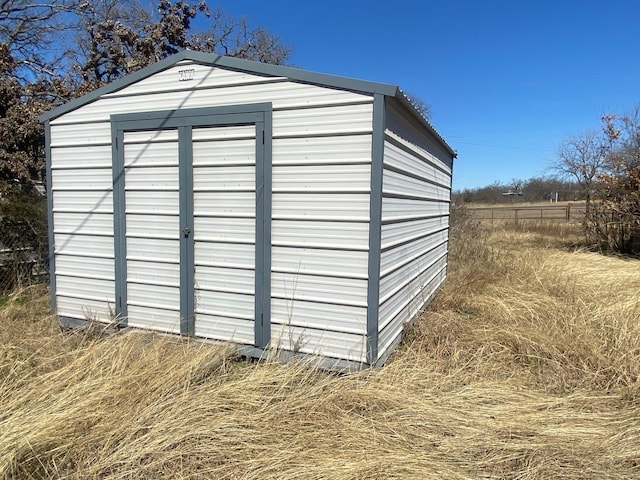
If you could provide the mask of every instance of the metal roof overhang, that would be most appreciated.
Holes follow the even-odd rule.
[[[42,122],[50,121],[100,98],[103,95],[115,92],[135,83],[154,74],[169,68],[180,62],[189,60],[202,64],[227,68],[233,70],[270,76],[286,77],[292,80],[299,82],[369,94],[378,94],[395,98],[406,107],[419,122],[424,127],[437,138],[451,155],[455,158],[457,154],[446,142],[443,138],[413,105],[399,88],[395,85],[367,81],[304,70],[296,68],[269,64],[209,53],[188,50],[184,50],[102,87],[96,90],[42,114],[38,119]]]

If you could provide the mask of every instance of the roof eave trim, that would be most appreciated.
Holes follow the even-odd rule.
[[[39,116],[41,122],[49,121],[98,99],[103,95],[115,92],[185,60],[189,60],[208,65],[225,67],[230,69],[252,73],[290,78],[292,80],[322,86],[338,88],[368,94],[380,94],[388,96],[397,96],[398,86],[309,71],[286,66],[274,65],[215,54],[185,50],[176,54],[154,63],[138,71],[128,75],[85,95],[53,109]]]

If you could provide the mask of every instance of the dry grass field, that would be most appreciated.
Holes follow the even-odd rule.
[[[475,478],[524,479],[640,478],[640,262],[568,248],[576,234],[567,225],[533,225],[519,229],[486,229],[466,220],[453,228],[449,280],[433,304],[415,325],[385,367],[352,374],[330,374],[299,364],[268,361],[256,363],[236,358],[232,348],[132,331],[103,338],[93,329],[64,334],[46,313],[48,300],[44,288],[27,289],[7,298],[0,310],[0,478],[63,478],[342,479]]]

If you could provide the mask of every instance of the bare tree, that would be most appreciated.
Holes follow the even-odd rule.
[[[522,189],[526,182],[520,179],[514,178],[508,184],[510,192],[511,192],[517,195],[521,195],[522,193]]]
[[[556,160],[550,169],[561,177],[574,179],[583,190],[586,202],[586,213],[588,217],[598,178],[607,168],[606,154],[607,150],[607,141],[599,133],[592,130],[589,130],[582,134],[569,137],[562,141],[557,151]]]
[[[420,114],[422,114],[425,119],[430,120],[432,116],[432,107],[427,103],[420,97],[412,93],[404,92],[404,93],[407,98]]]
[[[60,34],[70,28],[70,17],[65,18],[63,14],[72,11],[74,6],[73,0],[44,0],[40,1],[26,0],[0,0],[0,43],[3,44],[13,59],[13,74],[23,81],[32,80],[43,75],[53,76],[55,67],[64,50],[57,46]]]
[[[228,15],[222,9],[217,9],[212,13],[210,27],[201,34],[193,39],[198,42],[200,50],[267,63],[281,65],[286,63],[291,53],[291,47],[283,42],[280,37],[272,34],[262,27],[250,28],[246,18],[235,18]]]
[[[96,86],[107,83],[185,49],[215,53],[275,64],[285,64],[292,50],[281,39],[262,28],[250,28],[246,19],[231,17],[221,10],[211,13],[205,1],[196,2],[160,0],[155,14],[136,0],[84,0],[80,3],[78,12],[84,28],[79,33],[77,43],[79,47],[75,53],[83,82]],[[195,33],[191,25],[198,18],[211,23],[207,30]]]

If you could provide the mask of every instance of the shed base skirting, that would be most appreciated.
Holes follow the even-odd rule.
[[[342,373],[356,372],[371,367],[379,368],[383,366],[393,353],[404,337],[406,326],[386,349],[384,353],[371,365],[367,363],[299,352],[258,347],[227,342],[192,336],[187,336],[186,338],[213,344],[223,344],[227,343],[236,346],[239,355],[259,360],[274,359],[284,362],[295,361],[302,363],[314,368]],[[103,334],[113,334],[126,329],[135,329],[132,327],[122,326],[116,323],[105,323],[97,321],[80,319],[68,317],[58,317],[58,321],[63,328],[74,329],[80,329],[85,328],[91,324],[100,326]],[[437,293],[442,289],[442,284],[428,295],[423,306],[417,314],[404,325],[412,324],[419,320]],[[146,330],[156,334],[176,338],[181,338],[173,333],[168,333],[151,330]],[[423,293],[429,288],[428,284],[423,291]],[[136,330],[145,330],[136,328]]]
[[[156,335],[193,340],[206,343],[222,345],[227,344],[235,346],[239,355],[259,360],[274,359],[284,362],[295,361],[302,363],[314,368],[342,373],[356,372],[371,367],[367,363],[299,352],[295,352],[250,346],[192,336],[181,336],[171,333],[124,326],[114,323],[110,323],[67,317],[58,317],[59,324],[65,329],[78,330],[94,325],[99,326],[103,334],[108,335],[130,330],[145,331]],[[377,366],[381,366],[383,362],[378,362]]]

